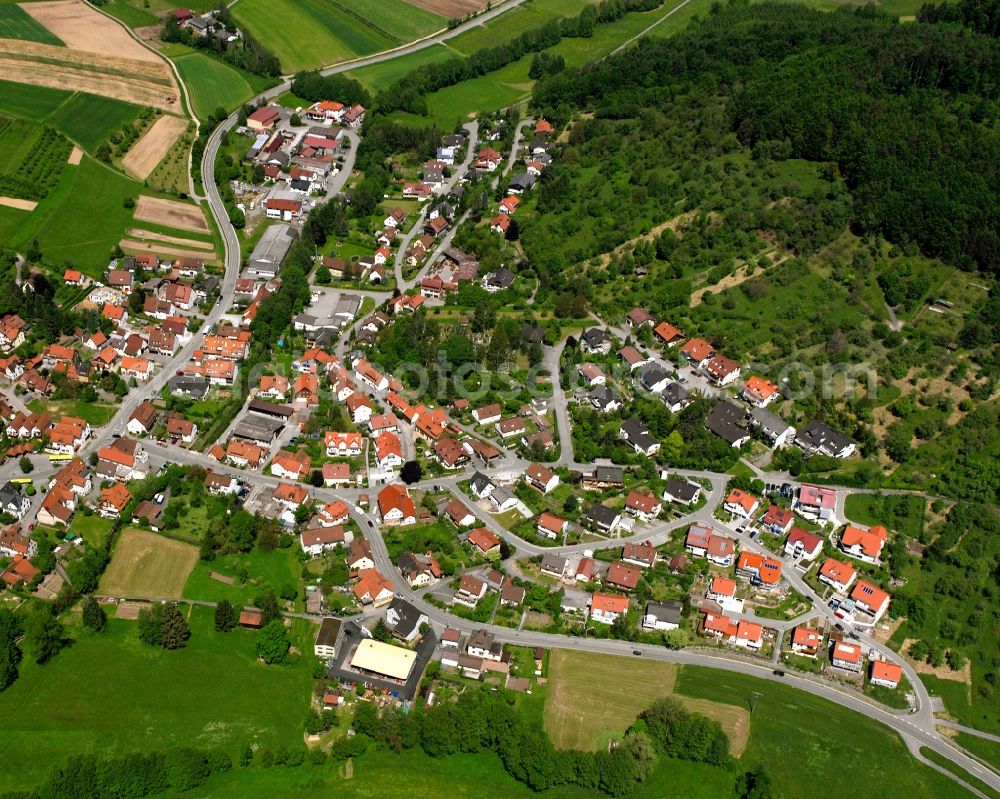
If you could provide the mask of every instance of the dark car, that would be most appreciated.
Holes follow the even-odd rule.
[[[642,654],[641,650],[633,650],[633,655],[637,656],[641,656]]]
[[[773,673],[775,676],[784,677],[786,673],[782,670],[774,670]]]

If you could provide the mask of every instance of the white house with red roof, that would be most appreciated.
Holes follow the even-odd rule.
[[[744,605],[743,599],[736,598],[737,586],[735,580],[720,576],[714,576],[706,592],[706,598],[718,604],[722,610],[734,613],[742,613]]]
[[[887,542],[887,529],[883,526],[877,525],[867,529],[849,523],[841,534],[840,541],[840,549],[850,557],[872,564],[877,564],[884,547]]]
[[[739,362],[721,355],[716,355],[705,364],[703,368],[709,379],[713,383],[718,386],[724,386],[732,384],[739,378],[741,370],[741,366]]]
[[[863,666],[863,661],[862,648],[860,644],[846,642],[844,641],[836,641],[831,648],[831,666],[855,673],[861,673]]]
[[[737,632],[734,643],[737,647],[757,651],[762,647],[764,639],[764,627],[759,624],[745,620],[739,620],[737,627]]]
[[[758,498],[748,492],[738,488],[733,488],[729,493],[724,504],[724,509],[732,515],[748,518],[754,515],[759,509],[759,502]]]
[[[794,654],[806,657],[815,658],[821,648],[823,637],[821,633],[815,629],[799,626],[794,629],[791,638],[791,649]]]
[[[794,507],[797,512],[806,517],[818,520],[828,520],[834,518],[836,511],[837,494],[835,489],[808,484],[803,484],[800,488],[798,496],[794,503]]]
[[[399,526],[415,524],[417,519],[415,506],[405,486],[398,484],[391,484],[384,487],[377,495],[377,502],[380,518],[383,524],[390,526]]]
[[[628,597],[620,595],[598,592],[591,595],[590,606],[590,618],[594,621],[604,624],[613,624],[618,617],[628,611],[629,605]]]
[[[828,558],[820,567],[818,574],[819,580],[831,586],[836,592],[845,593],[857,577],[857,570],[850,564],[832,558]]]
[[[780,393],[777,385],[756,374],[747,379],[740,393],[740,397],[753,406],[763,408],[779,397]]]
[[[789,534],[784,546],[784,555],[809,562],[815,560],[822,550],[823,542],[822,536],[809,532],[797,527],[793,527]]]
[[[875,660],[871,662],[870,683],[876,685],[891,689],[895,689],[902,678],[902,669],[901,665],[882,660]]]
[[[876,623],[888,609],[890,602],[890,597],[888,593],[866,581],[860,579],[849,596],[855,603],[856,608],[871,617],[871,624]]]

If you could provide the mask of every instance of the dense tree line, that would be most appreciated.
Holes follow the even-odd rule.
[[[325,76],[318,71],[304,71],[296,74],[293,80],[291,90],[297,97],[314,102],[325,100],[333,100],[348,106],[359,104],[366,107],[370,106],[372,100],[370,95],[360,82],[346,77],[341,74],[337,74]]]
[[[827,14],[792,5],[732,3],[669,42],[649,39],[599,64],[554,75],[536,84],[535,103],[556,115],[577,108],[593,108],[603,115],[624,118],[640,114],[669,98],[683,93],[726,97],[721,111],[725,125],[741,144],[755,149],[769,142],[781,145],[790,157],[835,163],[854,196],[852,223],[863,233],[878,233],[897,243],[916,242],[925,253],[962,265],[1000,271],[1000,134],[997,127],[999,89],[992,76],[1000,73],[1000,45],[993,39],[939,26],[902,26],[870,9]]]
[[[213,35],[196,36],[187,29],[181,28],[176,18],[169,14],[165,21],[160,35],[163,41],[180,43],[198,50],[210,51],[229,63],[249,73],[270,78],[279,77],[282,73],[279,58],[246,30],[241,31],[238,39],[228,42]],[[224,6],[215,12],[216,16],[229,32],[235,32],[236,28],[227,7]]]
[[[481,49],[466,57],[420,66],[375,96],[375,111],[380,114],[388,114],[398,109],[417,114],[426,114],[427,110],[425,95],[502,68],[532,53],[539,53],[559,43],[562,38],[590,38],[596,27],[619,19],[630,12],[650,11],[660,6],[663,0],[603,0],[599,4],[586,6],[576,17],[552,19],[540,27],[528,30],[512,40],[500,45]],[[556,57],[548,57],[545,63],[550,72],[557,64]]]
[[[1000,2],[996,0],[961,0],[956,3],[924,4],[918,11],[917,18],[920,22],[932,24],[941,23],[959,23],[968,27],[977,32],[996,37],[1000,36]]]
[[[538,792],[564,784],[599,790],[611,796],[624,796],[653,771],[658,754],[729,768],[728,742],[719,724],[697,713],[690,713],[674,700],[661,700],[652,706],[611,752],[558,751],[545,734],[502,697],[485,691],[463,693],[456,702],[443,702],[429,709],[423,708],[406,714],[393,705],[380,711],[370,703],[359,703],[353,723],[356,732],[376,739],[396,751],[419,747],[432,758],[461,753],[494,752],[512,777]]]
[[[178,747],[162,751],[143,753],[132,753],[118,757],[106,758],[96,754],[84,754],[71,757],[62,765],[55,768],[40,788],[33,791],[3,793],[0,799],[136,799],[169,791],[182,792],[196,788],[212,775],[229,771],[233,765],[228,754],[219,749],[206,750],[187,747]]]

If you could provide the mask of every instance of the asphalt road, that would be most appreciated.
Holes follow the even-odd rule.
[[[753,675],[768,680],[778,681],[834,701],[896,730],[919,759],[918,746],[926,746],[1000,791],[1000,776],[955,747],[935,731],[930,698],[910,666],[902,663],[917,695],[917,708],[912,714],[897,714],[869,703],[859,696],[788,672],[780,678],[768,666],[725,656],[686,650],[674,651],[614,640],[600,640],[515,630],[465,621],[430,604],[410,589],[390,560],[375,519],[356,508],[357,490],[335,492],[319,488],[313,493],[319,499],[345,498],[351,509],[351,514],[372,546],[373,556],[380,571],[394,583],[398,591],[436,623],[469,631],[485,627],[505,642],[527,646],[559,647],[630,656],[635,649],[644,657],[678,663],[688,663]],[[130,393],[113,419],[80,453],[84,457],[109,441],[115,433],[122,433],[130,415],[143,400],[157,395],[174,371],[187,361],[208,328],[216,323],[231,305],[240,262],[239,244],[214,181],[214,163],[223,132],[232,128],[238,120],[238,111],[225,120],[210,136],[202,161],[202,173],[208,202],[223,237],[225,273],[219,300],[198,333],[145,385]],[[675,521],[654,526],[632,536],[636,540],[664,540],[673,531],[698,519],[728,531],[748,549],[760,548],[710,516],[721,498],[726,476],[707,473],[696,473],[713,481],[708,505]],[[459,27],[424,41],[323,70],[324,74],[333,74],[389,60],[439,44],[525,1],[513,0]],[[224,467],[201,454],[147,442],[146,449],[176,463],[195,463],[263,485],[277,485],[277,478]],[[550,347],[545,355],[553,376],[556,415],[560,438],[560,463],[572,467],[585,466],[574,463],[565,397],[559,384],[558,352]],[[574,554],[585,549],[622,546],[623,538],[566,547],[542,548],[502,530],[503,536],[514,544],[519,554],[538,554],[542,551]],[[794,588],[814,600],[815,612],[831,619],[833,615],[787,563],[784,572]],[[268,100],[290,89],[287,81],[259,96],[254,101]],[[881,645],[860,636],[865,645],[887,654],[895,662],[901,659]],[[507,455],[503,465],[509,469],[524,468],[526,462]],[[457,477],[427,482],[445,482],[452,493],[458,495]],[[496,522],[487,515],[483,521],[495,529]],[[351,173],[345,164],[344,179]]]

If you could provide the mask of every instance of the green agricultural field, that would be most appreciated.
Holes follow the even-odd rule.
[[[96,636],[77,629],[69,631],[75,642],[44,666],[37,666],[29,652],[21,665],[19,680],[0,695],[0,712],[5,720],[0,730],[0,741],[6,761],[19,767],[0,769],[0,792],[38,787],[50,770],[75,753],[97,751],[108,755],[180,745],[224,748],[235,758],[245,745],[302,745],[302,721],[312,684],[308,658],[285,666],[266,666],[256,661],[256,633],[244,630],[215,633],[212,608],[183,608],[193,633],[185,649],[168,652],[139,642],[134,621],[111,619],[105,632]],[[314,626],[298,620],[292,628],[294,644],[309,651]]]
[[[138,115],[141,107],[114,99],[78,92],[0,81],[0,113],[35,122],[47,122],[91,153],[113,133]],[[0,9],[9,7],[0,4]]]
[[[256,596],[272,588],[277,593],[285,586],[298,587],[301,566],[296,556],[298,549],[297,544],[293,547],[265,553],[255,549],[245,554],[238,553],[219,556],[213,561],[198,560],[185,585],[182,594],[183,598],[216,601],[227,599],[235,604],[252,605]],[[217,580],[211,576],[213,572],[228,578],[231,582]],[[246,582],[240,581],[245,569]]]
[[[534,55],[529,55],[498,70],[427,95],[428,123],[432,121],[444,127],[450,127],[458,120],[463,121],[481,111],[491,112],[525,99],[530,95],[534,82],[528,75]],[[564,56],[568,67],[577,67],[606,56],[623,43],[665,17],[681,4],[682,0],[669,0],[663,6],[653,11],[642,13],[631,13],[613,23],[597,26],[591,38],[566,38],[545,52]],[[506,28],[498,28],[491,37],[477,31],[458,37],[449,43],[451,47],[467,53],[486,45],[500,33],[506,39]],[[530,27],[529,20],[517,16],[524,8],[511,12],[511,18],[519,32],[526,25]],[[707,0],[692,0],[689,6],[704,2],[707,8]],[[537,15],[539,6],[533,4],[530,14]],[[474,32],[480,38],[466,40]],[[508,19],[505,14],[500,20]]]
[[[331,4],[353,16],[358,15],[371,27],[389,37],[405,42],[421,38],[446,27],[447,21],[444,17],[402,0],[328,0]]]
[[[234,68],[201,53],[191,53],[173,59],[187,88],[196,116],[204,120],[218,108],[232,110],[255,95],[253,88],[241,72]]]
[[[72,92],[63,90],[0,80],[0,113],[35,121],[43,121],[71,96]]]
[[[0,9],[0,38],[33,41],[51,45],[62,46],[63,42],[16,4],[1,4]]]
[[[480,49],[491,47],[512,40],[526,31],[538,29],[552,19],[574,17],[587,5],[592,4],[594,0],[530,0],[505,13],[450,40],[448,46],[463,54],[469,55]]]
[[[40,131],[38,126],[23,120],[6,117],[0,117],[0,173],[18,171],[28,156],[32,155],[38,142]]]
[[[432,121],[449,130],[457,121],[466,122],[480,112],[491,112],[525,98],[530,94],[534,82],[527,76],[532,57],[526,57],[486,75],[451,86],[427,95],[428,124]]]
[[[749,745],[741,760],[747,765],[764,764],[774,781],[776,794],[789,799],[835,796],[879,797],[883,799],[966,799],[968,794],[949,779],[914,761],[897,735],[887,727],[821,698],[771,681],[696,666],[680,666],[675,693],[747,707],[752,691],[760,693],[751,718]],[[879,777],[877,787],[872,780],[872,752],[877,752]]]
[[[93,277],[98,277],[106,267],[110,251],[121,238],[122,233],[131,220],[132,210],[124,206],[126,199],[135,199],[142,184],[125,177],[86,156],[79,166],[67,166],[56,186],[11,237],[10,246],[23,247],[36,239],[45,258],[57,264],[69,260],[78,268]]]
[[[435,45],[398,58],[347,72],[345,75],[362,83],[370,92],[375,93],[386,88],[402,78],[412,71],[427,64],[441,62],[458,55],[446,45]]]
[[[14,233],[28,218],[29,212],[4,206],[0,206],[0,242],[6,242]]]
[[[85,93],[76,93],[45,120],[50,123],[80,145],[85,150],[93,154],[102,143],[108,140],[110,135],[135,119],[142,109],[138,106],[113,99]]]
[[[371,27],[327,0],[242,0],[231,8],[236,20],[277,55],[285,72],[289,73],[335,63],[390,48],[402,42]]]
[[[131,28],[153,26],[161,25],[161,20],[149,11],[132,4],[129,0],[110,0],[101,6],[102,10],[118,19]]]

